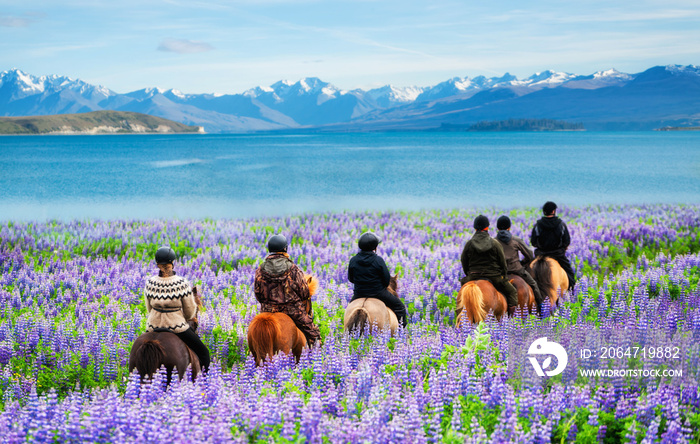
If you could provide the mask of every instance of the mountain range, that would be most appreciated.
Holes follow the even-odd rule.
[[[588,75],[578,75],[548,70],[521,80],[507,73],[500,77],[456,77],[429,87],[397,87],[389,85],[377,89],[345,91],[317,78],[305,78],[296,82],[280,81],[268,87],[257,87],[239,94],[186,94],[174,89],[148,88],[124,94],[117,93],[107,88],[62,76],[34,76],[14,68],[0,73],[0,116],[29,116],[80,113],[103,110],[138,112],[168,119],[188,125],[203,126],[206,132],[305,131],[383,131],[436,129],[442,126],[471,125],[478,122],[512,119],[555,119],[583,124],[588,130],[648,130],[666,126],[698,126],[700,122],[700,66],[669,65],[653,67],[640,73],[628,74],[611,69]]]

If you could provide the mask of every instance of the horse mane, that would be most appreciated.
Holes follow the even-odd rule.
[[[541,257],[537,260],[536,260],[532,267],[534,273],[533,277],[537,283],[541,293],[548,296],[552,294],[554,288],[554,284],[551,271],[550,266],[546,257]]]
[[[281,330],[279,325],[275,320],[272,313],[265,312],[258,315],[254,318],[249,327],[248,332],[249,347],[255,358],[258,364],[267,357],[272,358],[274,354],[274,346],[275,338],[281,336]]]
[[[141,380],[152,375],[157,372],[163,360],[165,353],[160,341],[151,339],[144,342],[136,351],[134,364],[136,369],[139,373]]]
[[[366,324],[368,323],[369,317],[368,313],[366,309],[362,307],[355,310],[348,321],[348,330],[359,330],[359,334],[362,335],[364,331]]]
[[[318,279],[316,277],[306,274],[304,274],[304,279],[307,283],[309,290],[310,295],[314,295],[318,289],[319,283]]]
[[[463,308],[462,315],[466,310],[469,314],[471,322],[475,324],[481,322],[486,318],[487,314],[484,308],[483,299],[483,294],[477,283],[473,281],[466,284],[461,291],[461,295]]]

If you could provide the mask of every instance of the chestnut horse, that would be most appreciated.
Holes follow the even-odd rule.
[[[249,347],[258,367],[265,358],[271,358],[280,351],[286,354],[293,353],[298,363],[303,348],[307,345],[306,337],[287,314],[279,312],[273,313],[264,312],[256,315],[249,326],[247,338]],[[315,293],[318,287],[318,281],[314,276],[304,275],[311,296]],[[307,313],[311,313],[311,301],[307,300]]]
[[[493,314],[499,321],[507,310],[507,303],[504,295],[497,291],[491,282],[484,279],[467,282],[462,286],[458,293],[455,324],[458,328],[464,318],[468,319],[472,324],[477,324],[485,319],[489,311],[493,311]]]
[[[569,283],[568,276],[556,260],[548,257],[538,256],[530,265],[532,272],[530,273],[537,283],[542,295],[549,298],[551,311],[559,304],[559,297],[563,295],[568,289]]]
[[[507,302],[504,295],[496,290],[496,289],[490,281],[483,279],[468,282],[462,286],[458,294],[457,307],[457,314],[455,324],[458,328],[465,316],[473,324],[477,324],[485,319],[489,311],[492,311],[495,318],[499,321],[507,311]],[[536,311],[536,307],[534,293],[530,286],[520,277],[516,275],[510,275],[509,280],[517,290],[518,296],[518,308],[523,313],[527,312],[532,313]]]
[[[161,366],[165,366],[167,373],[167,384],[171,382],[173,369],[177,369],[180,380],[184,377],[187,367],[191,365],[193,380],[201,371],[200,363],[196,354],[174,333],[167,331],[155,331],[142,334],[137,338],[131,348],[129,363],[129,372],[138,371],[142,381],[152,378],[153,374],[157,372]],[[200,296],[201,288],[196,285],[193,289],[198,312],[202,305]],[[196,317],[188,321],[189,327],[196,331],[198,321]]]
[[[509,282],[516,288],[518,296],[518,308],[523,314],[526,313],[532,314],[537,312],[536,302],[533,289],[526,283],[524,279],[517,275],[509,275]]]
[[[390,328],[392,337],[398,328],[398,320],[396,314],[384,304],[381,300],[374,298],[358,298],[349,303],[345,310],[344,321],[345,331],[359,330],[361,335],[367,323],[371,328],[375,327],[378,329]],[[397,275],[390,277],[390,282],[387,289],[392,295],[397,296]]]

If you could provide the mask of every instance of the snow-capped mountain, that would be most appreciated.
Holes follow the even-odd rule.
[[[465,78],[456,77],[431,87],[425,89],[416,99],[417,102],[422,102],[442,99],[449,97],[469,95],[470,96],[475,94],[482,90],[510,85],[515,81],[518,81],[516,77],[506,72],[502,77],[496,77],[488,78],[484,76],[478,76],[474,78],[464,77]]]
[[[382,109],[389,108],[414,102],[417,98],[425,89],[421,87],[396,87],[391,85],[387,85],[382,87],[373,89],[366,91],[359,89],[350,92],[361,98],[363,98],[376,107]]]
[[[105,110],[142,112],[192,125],[204,126],[207,132],[240,132],[303,128],[322,128],[326,130],[407,129],[435,128],[445,124],[458,125],[474,123],[480,120],[498,120],[510,118],[546,118],[579,121],[592,129],[645,129],[678,122],[685,124],[698,121],[697,105],[700,101],[700,68],[694,65],[656,66],[638,74],[629,74],[610,69],[584,76],[547,70],[521,80],[507,73],[499,77],[456,77],[429,87],[397,87],[389,85],[374,89],[345,91],[316,77],[309,77],[295,81],[280,81],[268,86],[259,86],[238,94],[187,94],[175,89],[147,88],[120,95],[104,87],[57,75],[37,77],[15,69],[0,73],[0,115],[11,116],[57,114]]]

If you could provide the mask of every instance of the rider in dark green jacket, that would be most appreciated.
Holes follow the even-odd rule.
[[[498,291],[504,295],[507,302],[509,315],[513,315],[518,304],[517,291],[506,278],[507,272],[507,267],[503,249],[499,242],[489,236],[488,230],[489,222],[485,216],[481,215],[474,219],[474,227],[476,232],[466,244],[462,252],[460,260],[466,277],[462,279],[462,284],[475,280],[484,279],[490,281]]]

